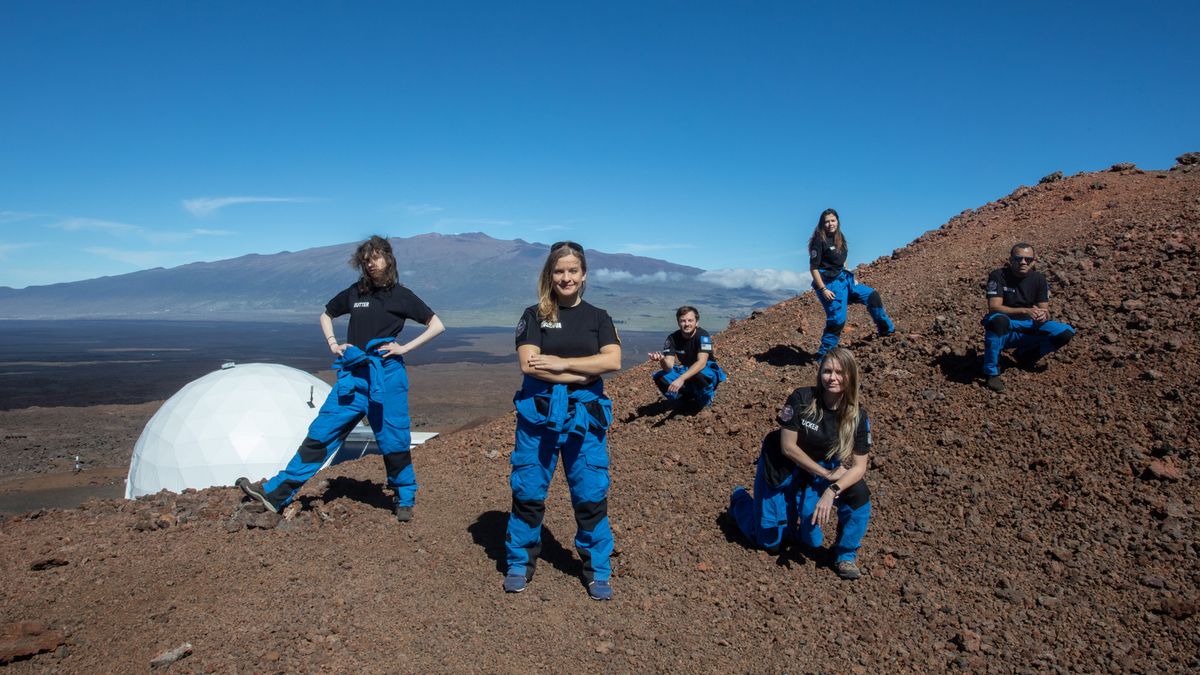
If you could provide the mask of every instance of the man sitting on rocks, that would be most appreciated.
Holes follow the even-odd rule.
[[[982,321],[985,330],[983,368],[987,388],[998,393],[1004,391],[1004,384],[1000,377],[999,356],[1004,349],[1012,348],[1018,365],[1031,369],[1039,359],[1067,344],[1076,332],[1069,324],[1049,320],[1049,291],[1046,279],[1040,272],[1034,270],[1036,258],[1031,244],[1021,242],[1011,248],[1008,266],[990,272],[987,283],[988,313]]]
[[[712,401],[717,385],[728,378],[716,363],[712,338],[698,323],[699,313],[695,307],[681,306],[676,313],[679,329],[668,336],[661,351],[649,353],[649,361],[660,365],[661,369],[652,375],[657,386],[668,399],[678,399],[698,409],[708,406]]]

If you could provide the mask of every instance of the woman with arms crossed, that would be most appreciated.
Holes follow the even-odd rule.
[[[601,375],[619,370],[621,355],[620,341],[610,315],[582,300],[588,263],[581,245],[567,241],[554,244],[539,276],[539,303],[526,309],[516,329],[516,346],[524,382],[513,400],[517,411],[515,447],[511,460],[512,508],[507,526],[506,547],[507,570],[503,585],[506,592],[519,594],[533,577],[536,559],[540,551],[544,501],[558,458],[561,454],[578,528],[574,542],[582,560],[589,598],[610,601],[612,594],[610,582],[613,539],[607,515],[607,498],[609,483],[606,432],[612,418],[611,401],[605,396]]]

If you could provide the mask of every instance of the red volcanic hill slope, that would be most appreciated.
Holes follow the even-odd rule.
[[[855,306],[843,338],[861,360],[877,446],[869,474],[876,506],[861,558],[865,576],[853,584],[798,554],[775,556],[745,548],[722,517],[731,487],[751,483],[758,444],[788,391],[815,379],[810,359],[824,317],[809,293],[729,326],[718,338],[718,357],[732,378],[719,392],[716,409],[691,418],[664,412],[642,366],[609,381],[618,417],[610,436],[613,482],[610,506],[618,547],[613,603],[590,602],[578,580],[571,511],[559,476],[549,498],[544,558],[527,593],[506,597],[500,589],[512,430],[510,418],[431,442],[415,453],[422,488],[415,521],[401,527],[390,516],[377,457],[338,467],[304,489],[305,509],[288,522],[251,513],[232,489],[87,504],[83,509],[33,514],[1,523],[3,622],[37,620],[64,634],[66,649],[10,665],[13,670],[93,671],[144,668],[156,654],[187,642],[195,651],[172,667],[187,670],[527,671],[532,670],[867,671],[924,670],[1180,670],[1199,667],[1196,477],[1200,232],[1200,171],[1107,170],[1024,188],[951,221],[858,273],[881,292],[902,333],[872,340],[865,311]],[[1007,394],[995,395],[974,382],[985,278],[1018,239],[1033,242],[1052,285],[1052,311],[1080,332],[1041,372],[1006,371]],[[31,570],[50,557],[67,564]]]

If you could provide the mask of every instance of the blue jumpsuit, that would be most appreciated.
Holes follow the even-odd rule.
[[[825,287],[832,291],[835,296],[833,300],[827,300],[822,292],[817,291],[817,296],[826,314],[826,321],[817,358],[821,357],[839,343],[841,334],[847,319],[847,308],[850,303],[864,304],[880,335],[890,334],[894,329],[894,324],[888,315],[877,291],[867,285],[856,282],[853,272],[843,270],[831,281],[825,282]],[[813,289],[817,288],[814,282]]]
[[[555,384],[526,375],[513,401],[516,409],[515,447],[511,457],[512,506],[507,526],[506,543],[507,576],[524,575],[527,580],[532,579],[540,550],[544,503],[549,484],[561,454],[577,525],[575,544],[583,564],[585,581],[608,581],[612,573],[610,561],[614,544],[608,516],[609,462],[606,433],[612,419],[612,403],[604,394],[603,381],[599,378],[587,385]],[[541,320],[537,314],[537,305],[526,309],[517,329],[517,346],[537,345],[542,353],[568,358],[597,355],[604,346],[621,343],[609,314],[583,301],[572,307],[560,307],[558,321]]]
[[[850,303],[864,303],[879,335],[886,335],[894,332],[894,324],[888,316],[878,292],[864,284],[857,283],[852,272],[843,268],[849,251],[842,249],[820,237],[814,236],[809,248],[810,271],[819,271],[822,282],[834,295],[833,300],[827,300],[814,280],[812,286],[826,314],[826,321],[818,354],[818,359],[838,345],[847,317],[847,308]]]
[[[372,339],[364,352],[351,344],[335,363],[337,381],[308,430],[307,436],[287,466],[275,476],[264,482],[263,491],[279,509],[293,500],[296,493],[340,448],[344,439],[366,414],[384,459],[388,485],[396,490],[397,504],[413,506],[418,485],[411,460],[411,439],[408,403],[408,379],[402,356],[379,357],[374,350],[395,339],[393,337]]]
[[[1018,361],[1030,364],[1066,345],[1076,333],[1072,326],[1055,320],[1038,323],[1027,317],[1017,318],[1001,312],[989,312],[981,322],[984,328],[984,353],[982,370],[985,376],[999,376],[999,356],[1004,349],[1014,349]],[[1045,278],[1039,271],[1031,270],[1023,278],[1008,268],[1001,268],[989,273],[986,294],[987,298],[999,297],[1006,308],[1030,308],[1049,301],[1049,288]]]
[[[435,313],[409,289],[399,284],[360,291],[357,284],[346,288],[327,303],[325,312],[330,318],[349,314],[348,337],[350,344],[334,364],[337,374],[337,381],[309,428],[307,436],[285,468],[262,484],[262,490],[277,510],[291,502],[300,488],[340,449],[345,438],[365,414],[370,423],[385,464],[388,485],[395,490],[397,506],[414,505],[417,484],[410,453],[411,437],[408,398],[409,383],[403,358],[398,356],[382,357],[376,349],[395,341],[409,318],[428,325]]]
[[[607,498],[609,483],[606,431],[611,422],[611,401],[603,395],[603,381],[580,387],[548,383],[525,375],[521,390],[515,396],[517,423],[511,475],[512,505],[506,536],[506,554],[508,574],[523,574],[531,580],[541,545],[541,526],[544,514],[544,502],[558,459],[561,454],[577,525],[575,544],[583,563],[585,580],[608,580],[611,574],[610,558],[613,550],[613,537],[607,514]]]
[[[744,535],[758,547],[775,552],[787,541],[795,540],[812,549],[820,548],[824,540],[821,526],[810,523],[818,501],[830,482],[812,475],[797,466],[783,454],[780,445],[780,430],[774,430],[763,439],[757,466],[753,496],[740,486],[735,488],[730,499],[730,513]],[[797,440],[801,448],[820,465],[831,470],[841,466],[836,457],[826,460],[823,456],[829,444],[837,439],[836,415],[826,409],[818,423],[799,419],[816,389],[801,388],[794,391],[780,416],[780,422],[786,427],[797,431]],[[870,494],[864,479],[842,491],[836,502],[838,521],[837,536],[832,550],[837,561],[855,560],[868,526],[871,512]],[[869,421],[865,409],[860,407],[860,419],[855,440],[855,454],[867,454],[870,444]]]
[[[670,370],[660,370],[651,375],[667,398],[677,399],[681,397],[693,399],[699,406],[706,406],[711,404],[718,384],[727,381],[727,376],[715,361],[710,359],[700,371],[686,381],[678,394],[668,393],[667,388],[682,374],[688,370],[689,366],[677,365]]]
[[[668,370],[664,369],[652,373],[652,378],[661,392],[669,399],[689,399],[701,407],[711,405],[717,386],[728,379],[726,374],[719,366],[713,353],[713,344],[711,336],[702,328],[697,327],[691,337],[685,337],[680,329],[667,336],[661,353],[665,356],[674,356],[677,364]],[[669,386],[692,366],[697,362],[700,352],[708,355],[705,367],[686,380],[678,393],[672,393],[668,391]]]

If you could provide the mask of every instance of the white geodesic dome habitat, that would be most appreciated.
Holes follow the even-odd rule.
[[[257,480],[273,475],[291,459],[332,387],[304,371],[277,364],[229,364],[190,383],[165,402],[147,424],[135,446],[124,496],[131,499],[165,489],[173,492],[232,484],[240,475]]]

